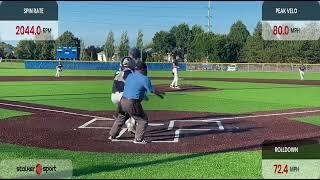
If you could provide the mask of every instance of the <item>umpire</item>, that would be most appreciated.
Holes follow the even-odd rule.
[[[145,132],[148,125],[148,119],[142,107],[141,102],[144,98],[147,93],[153,93],[163,98],[161,94],[153,88],[150,80],[147,76],[147,65],[143,62],[140,61],[136,64],[135,71],[128,76],[124,87],[124,92],[122,97],[120,101],[120,105],[117,111],[117,116],[109,134],[110,135],[109,139],[114,140],[119,133],[120,129],[125,123],[125,121],[131,117],[137,122],[136,128],[135,138],[133,143],[138,144],[146,144],[144,137]]]

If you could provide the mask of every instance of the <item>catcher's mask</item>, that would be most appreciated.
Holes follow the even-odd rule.
[[[127,67],[127,68],[134,69],[134,60],[130,57],[127,56],[125,57],[121,60],[121,68],[123,69]]]

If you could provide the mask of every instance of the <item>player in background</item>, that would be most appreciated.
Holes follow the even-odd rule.
[[[301,80],[304,80],[304,73],[306,69],[305,65],[303,63],[302,62],[300,68],[299,66],[300,76]]]
[[[178,70],[179,66],[177,57],[176,53],[173,53],[172,58],[173,60],[172,65],[173,65],[172,69],[172,73],[174,77],[174,78],[171,84],[170,83],[170,88],[180,89],[180,87],[178,85],[178,78],[179,80],[178,74]]]
[[[63,69],[63,66],[61,62],[59,61],[58,65],[56,67],[56,73],[55,77],[58,77],[59,78],[61,73]]]

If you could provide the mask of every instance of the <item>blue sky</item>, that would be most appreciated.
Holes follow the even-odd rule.
[[[142,29],[144,36],[144,43],[151,42],[154,33],[161,30],[168,30],[174,25],[185,22],[191,25],[198,24],[204,27],[207,23],[207,13],[208,1],[152,1],[100,1],[92,2],[80,1],[69,1],[67,2],[59,1],[59,33],[63,33],[65,30],[69,30],[84,40],[86,45],[102,45],[106,38],[107,34],[111,29],[115,34],[116,43],[119,43],[121,34],[123,31],[127,30],[129,35],[131,45],[135,45],[138,30]],[[228,33],[230,26],[238,20],[242,20],[246,24],[249,31],[253,31],[257,23],[261,18],[262,1],[258,2],[246,1],[241,2],[237,1],[233,2],[216,2],[211,2],[212,6],[213,28],[214,33]]]
[[[185,22],[191,26],[195,24],[201,25],[206,30],[208,1],[131,1],[81,1],[58,1],[59,9],[59,35],[68,29],[77,36],[84,40],[86,46],[91,45],[97,45],[101,46],[105,41],[108,32],[112,30],[115,35],[116,43],[119,43],[121,34],[123,31],[127,30],[129,35],[131,47],[136,44],[136,36],[139,29],[143,30],[144,38],[144,43],[151,42],[155,32],[162,30],[168,31],[173,26]],[[242,20],[250,32],[253,31],[257,23],[261,18],[262,1],[245,1],[241,2],[237,1],[233,2],[227,1],[212,1],[212,14],[213,18],[212,23],[212,28],[213,32],[222,34],[228,33],[230,26],[238,20]]]

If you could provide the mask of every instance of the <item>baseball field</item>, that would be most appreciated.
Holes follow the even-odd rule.
[[[161,99],[154,95],[149,95],[149,100],[142,103],[150,121],[146,137],[151,143],[144,145],[136,145],[131,142],[133,136],[128,133],[123,133],[117,142],[111,142],[107,140],[109,130],[112,124],[115,107],[110,100],[113,71],[73,70],[64,70],[60,79],[54,78],[55,70],[34,70],[24,69],[23,65],[18,63],[0,63],[0,160],[21,158],[26,159],[70,159],[73,164],[73,178],[262,178],[261,165],[261,146],[264,140],[289,140],[320,137],[320,95],[320,73],[306,73],[305,80],[300,82],[298,72],[230,72],[188,71],[180,73],[181,90],[173,90],[168,87],[173,77],[170,71],[149,71],[153,85],[166,93],[165,98]]]

